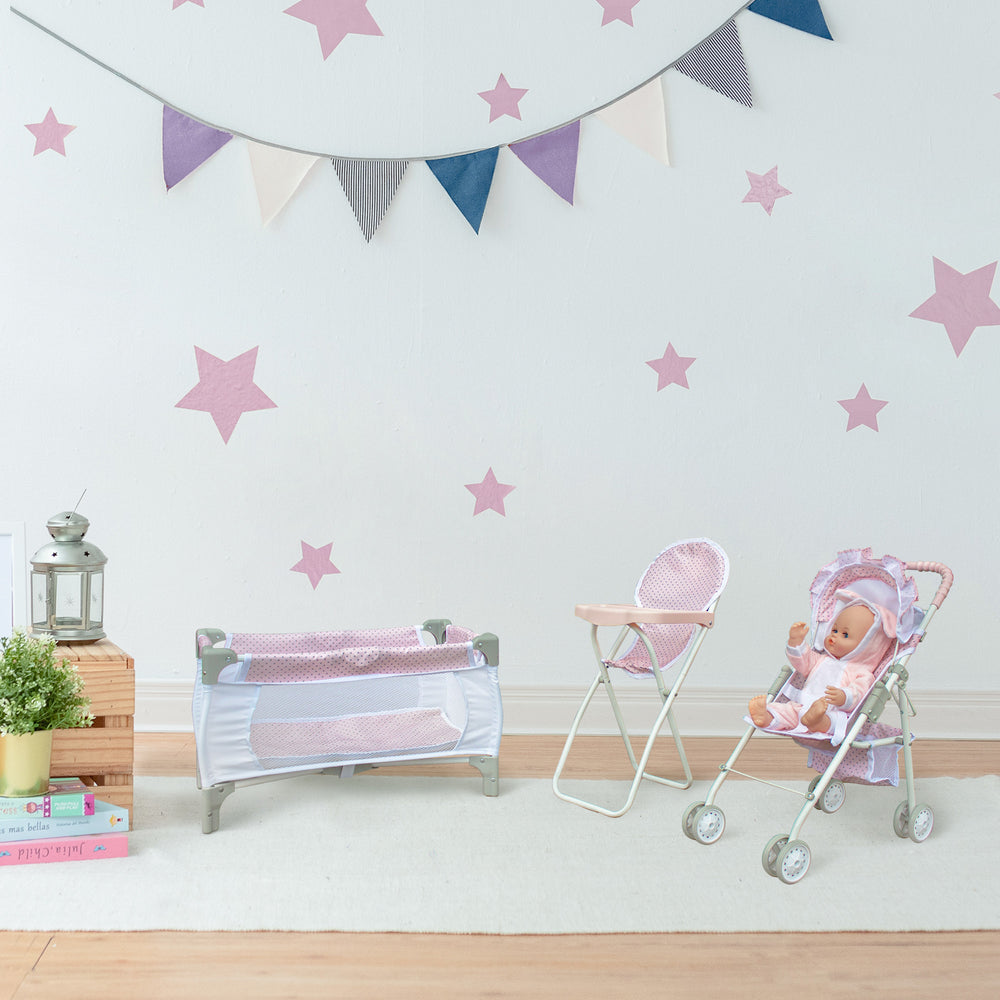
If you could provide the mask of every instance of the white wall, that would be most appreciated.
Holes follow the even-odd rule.
[[[957,584],[913,666],[912,690],[996,700],[999,684],[983,642],[995,624],[998,328],[981,326],[957,359],[941,325],[908,317],[934,291],[933,256],[966,273],[1000,259],[996,173],[1000,155],[1000,28],[990,0],[951,5],[823,0],[832,43],[745,12],[737,17],[757,106],[750,110],[672,71],[664,79],[672,166],[664,167],[592,117],[583,121],[575,206],[569,207],[503,148],[480,234],[476,236],[422,162],[412,163],[383,225],[366,246],[329,164],[319,163],[279,218],[262,228],[244,142],[236,139],[168,194],[162,187],[159,104],[13,15],[0,16],[4,150],[0,412],[7,434],[0,521],[25,522],[28,554],[45,541],[44,521],[88,491],[81,508],[106,554],[108,635],[134,655],[140,686],[188,681],[194,627],[278,631],[409,623],[440,615],[501,636],[505,690],[579,688],[590,678],[588,630],[572,613],[576,602],[630,600],[637,576],[661,547],[680,537],[711,535],[730,553],[732,578],[691,685],[704,693],[766,686],[780,663],[788,621],[805,615],[812,575],[840,549],[865,544],[910,560],[941,560],[954,568]],[[226,360],[259,345],[255,381],[278,407],[244,414],[226,445],[208,415],[174,406],[197,382],[194,345]],[[50,108],[78,128],[66,140],[67,155],[33,153],[29,124]],[[878,427],[848,431],[839,402],[864,384],[887,403]],[[514,488],[504,515],[475,515],[468,490],[490,468]],[[769,215],[744,199],[748,172],[774,167],[790,192]],[[657,386],[647,362],[670,344],[690,358],[689,389]],[[313,587],[293,571],[303,542],[327,544],[340,571]],[[546,62],[539,56],[532,86],[544,90]],[[187,3],[171,16],[202,13]]]

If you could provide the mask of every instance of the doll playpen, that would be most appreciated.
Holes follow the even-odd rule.
[[[922,843],[931,833],[934,814],[928,805],[917,802],[912,767],[910,717],[916,714],[907,692],[908,663],[952,585],[953,575],[944,564],[928,562],[902,562],[890,556],[875,557],[868,548],[843,551],[817,574],[811,587],[811,642],[818,651],[835,617],[844,590],[888,610],[895,619],[895,635],[875,674],[874,684],[848,715],[843,741],[807,732],[803,726],[780,732],[765,728],[770,735],[789,737],[808,751],[808,767],[820,772],[803,793],[737,770],[735,764],[752,737],[759,731],[748,717],[749,726],[711,786],[705,800],[690,805],[681,817],[684,835],[703,845],[717,842],[725,829],[725,815],[715,801],[728,775],[734,774],[780,788],[804,799],[788,833],[777,834],[765,845],[761,860],[765,873],[787,884],[795,884],[806,875],[812,859],[809,847],[798,835],[814,809],[833,814],[846,800],[845,783],[897,786],[899,782],[899,750],[904,762],[906,797],[896,808],[891,827],[898,837]],[[803,680],[786,665],[766,693],[768,701],[800,701],[795,695]],[[939,574],[941,583],[926,612],[917,606],[917,587],[908,571]],[[900,724],[898,728],[878,720],[891,699],[899,708]]]
[[[333,774],[343,777],[378,766],[464,761],[481,771],[485,795],[498,795],[498,759],[502,725],[502,706],[497,674],[499,641],[492,633],[475,634],[444,619],[433,619],[419,626],[288,634],[227,633],[214,627],[196,630],[197,667],[193,703],[198,785],[202,795],[202,831],[209,834],[219,828],[221,802],[238,787],[309,773]]]

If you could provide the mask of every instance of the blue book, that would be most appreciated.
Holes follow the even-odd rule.
[[[126,808],[95,799],[93,813],[89,815],[73,816],[55,815],[45,816],[40,813],[11,816],[0,815],[0,843],[31,840],[126,832],[129,828],[129,814]]]

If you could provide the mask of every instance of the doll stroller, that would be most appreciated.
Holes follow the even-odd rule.
[[[798,883],[807,873],[812,857],[808,846],[798,835],[814,808],[830,814],[842,807],[846,797],[845,782],[898,786],[898,754],[902,747],[907,798],[897,806],[893,819],[894,834],[920,843],[928,838],[934,825],[932,808],[916,801],[912,769],[910,719],[915,713],[906,690],[908,662],[949,591],[954,577],[944,564],[928,562],[902,562],[890,556],[874,557],[870,548],[843,551],[819,572],[811,587],[811,637],[818,649],[837,614],[838,591],[848,590],[890,611],[896,618],[895,638],[875,671],[875,680],[865,698],[860,698],[848,716],[843,740],[835,745],[832,739],[807,732],[801,725],[791,730],[766,732],[789,737],[809,751],[808,766],[820,772],[803,793],[736,770],[736,761],[758,729],[752,722],[713,782],[705,800],[690,805],[681,817],[685,836],[701,844],[714,844],[723,834],[726,817],[715,801],[728,775],[735,774],[777,787],[805,798],[787,834],[774,835],[765,846],[761,858],[764,871],[786,884]],[[794,695],[802,680],[786,665],[768,690],[767,701],[800,701]],[[926,613],[919,608],[916,584],[906,571],[937,573],[942,580]],[[900,729],[878,721],[890,698],[899,706]]]

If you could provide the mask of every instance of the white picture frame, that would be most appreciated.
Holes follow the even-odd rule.
[[[9,637],[15,628],[25,628],[27,624],[27,578],[24,522],[0,522],[0,636]]]

